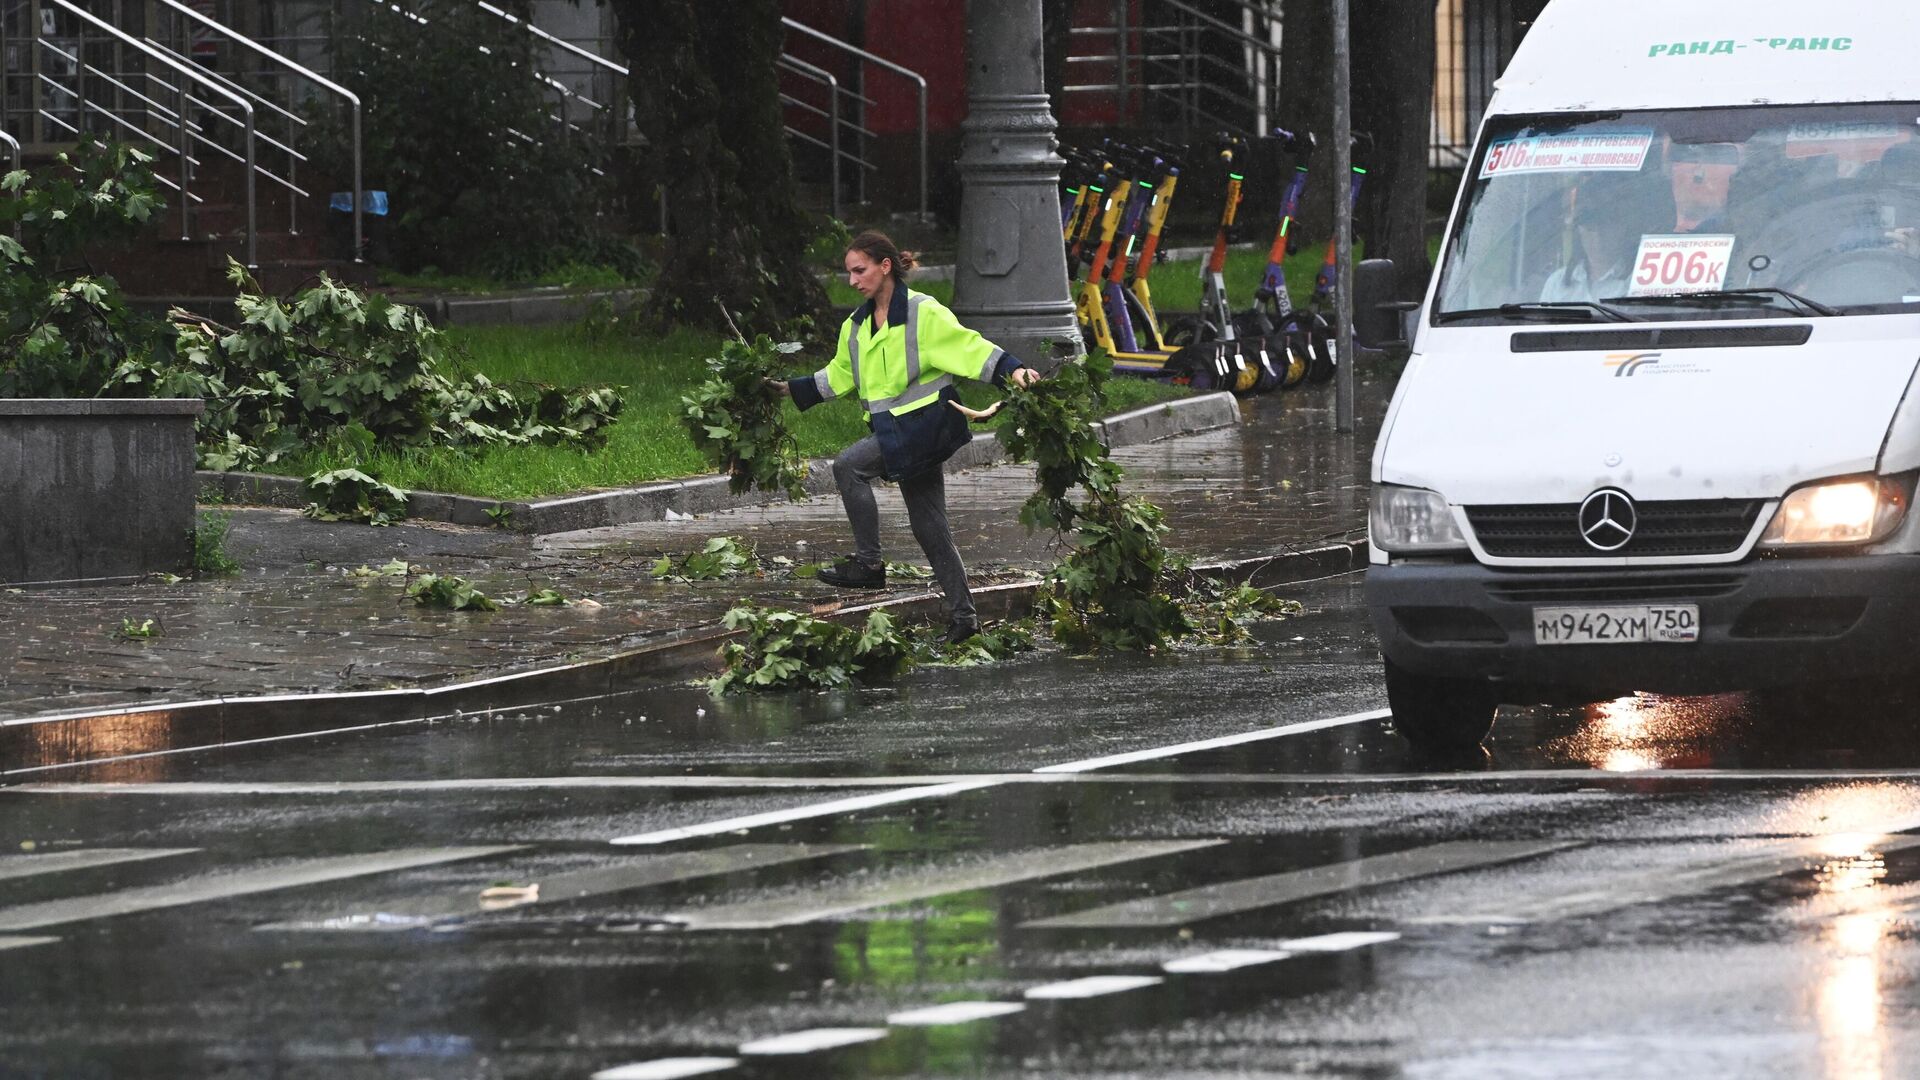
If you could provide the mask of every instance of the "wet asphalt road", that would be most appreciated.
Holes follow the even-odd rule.
[[[51,774],[36,786],[0,789],[0,1077],[569,1077],[770,1076],[1899,1077],[1920,1074],[1914,936],[1920,885],[1919,747],[1909,703],[1803,702],[1784,710],[1736,696],[1504,712],[1483,759],[1415,761],[1390,731],[1356,576],[1294,588],[1309,613],[1263,627],[1254,646],[1087,660],[1047,651],[990,669],[922,671],[886,690],[714,701],[694,688]],[[538,899],[480,894],[539,883]]]

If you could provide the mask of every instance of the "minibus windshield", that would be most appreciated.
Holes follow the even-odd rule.
[[[1920,310],[1920,105],[1877,102],[1493,118],[1470,168],[1463,207],[1444,252],[1433,318],[1435,324],[1563,321],[1701,319],[1804,318]]]

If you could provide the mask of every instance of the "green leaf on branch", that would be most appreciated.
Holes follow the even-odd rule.
[[[499,606],[464,578],[448,575],[425,574],[411,581],[407,587],[406,595],[418,606],[447,610],[495,611]]]
[[[734,494],[752,490],[783,491],[793,500],[805,499],[806,466],[784,421],[784,397],[774,383],[783,376],[785,363],[781,358],[797,349],[762,336],[751,342],[727,341],[719,356],[706,360],[711,375],[682,400],[682,422],[695,445],[710,465],[728,474]]]

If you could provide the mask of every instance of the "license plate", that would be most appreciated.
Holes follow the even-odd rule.
[[[1629,643],[1684,643],[1698,640],[1700,622],[1697,604],[1666,604],[1635,606],[1534,608],[1533,615],[1536,643],[1542,645]]]

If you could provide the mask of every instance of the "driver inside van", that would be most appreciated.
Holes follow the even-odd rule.
[[[1730,184],[1741,162],[1740,146],[1732,143],[1675,143],[1668,151],[1669,177],[1675,213],[1672,231],[1676,233],[1725,233],[1731,230],[1726,214]]]

